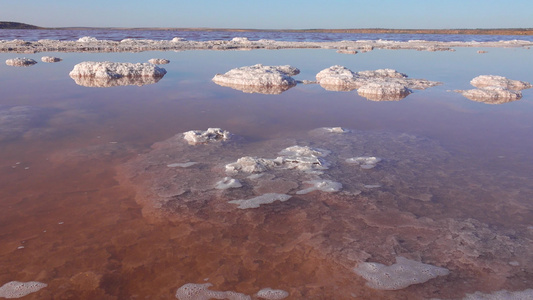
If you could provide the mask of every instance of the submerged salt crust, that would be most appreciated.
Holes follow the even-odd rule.
[[[219,85],[229,87],[246,92],[251,93],[278,94],[296,85],[296,81],[291,76],[297,75],[300,71],[298,69],[288,65],[282,66],[266,66],[259,64],[251,66],[247,66],[233,69],[223,74],[216,74],[212,80]]]
[[[12,281],[7,283],[0,287],[0,297],[9,298],[20,298],[33,293],[37,292],[41,289],[47,287],[47,284],[39,282],[32,281],[30,282],[26,282]]]
[[[440,276],[444,276],[450,274],[447,269],[426,264],[412,260],[407,259],[403,257],[397,257],[395,264],[388,266],[378,263],[364,262],[359,264],[354,270],[357,274],[368,280],[367,285],[372,288],[382,290],[397,290],[402,289],[414,284],[419,284]]]
[[[467,98],[474,101],[487,103],[488,104],[501,104],[518,100],[522,98],[521,90],[533,87],[529,82],[508,79],[502,76],[492,75],[481,75],[471,80],[470,84],[478,89],[464,90],[456,90],[455,92],[460,93]]]
[[[205,131],[199,130],[194,130],[188,131],[183,134],[183,138],[190,144],[193,145],[214,142],[221,141],[225,141],[231,138],[231,133],[225,130],[218,128],[209,128]]]

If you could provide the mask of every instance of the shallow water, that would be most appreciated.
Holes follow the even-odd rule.
[[[380,50],[354,55],[337,54],[334,50],[301,49],[297,50],[204,51],[123,53],[44,53],[27,55],[40,63],[23,69],[0,65],[0,158],[0,285],[13,280],[46,282],[49,286],[26,299],[169,299],[186,283],[212,283],[212,290],[231,291],[252,295],[266,286],[290,292],[289,299],[461,299],[466,293],[533,289],[533,202],[533,160],[530,154],[533,144],[533,90],[524,90],[522,100],[499,105],[475,102],[447,90],[470,89],[469,81],[480,74],[494,74],[533,83],[531,49],[492,49],[480,55],[474,47],[453,52],[431,52]],[[416,92],[399,101],[369,101],[353,92],[331,92],[317,85],[298,85],[278,95],[251,94],[214,84],[210,79],[217,73],[256,63],[271,65],[290,64],[301,69],[298,80],[313,80],[317,72],[332,65],[343,65],[355,71],[392,68],[413,77],[443,82],[439,86]],[[223,174],[223,166],[245,155],[274,159],[282,149],[296,144],[326,149],[333,152],[324,158],[332,164],[322,177],[343,183],[342,193],[313,192],[301,195],[294,193],[305,188],[306,174],[277,171],[270,180],[254,186],[254,181],[242,178],[246,188],[214,193],[209,187]],[[79,86],[67,75],[76,63],[89,60],[102,61],[144,62],[153,57],[170,59],[171,63],[163,66],[168,72],[157,84],[95,88]],[[371,290],[352,269],[361,261],[393,264],[397,255],[450,269],[450,274],[397,291]],[[236,141],[213,147],[188,147],[178,134],[189,130],[220,126],[238,137]],[[226,202],[281,190],[294,197],[246,211]],[[173,199],[160,209],[153,209],[165,191],[179,185],[200,188]],[[362,170],[342,162],[350,156],[383,157],[374,169]],[[347,135],[315,135],[312,129],[337,126],[353,130]],[[168,170],[165,164],[202,160],[190,169]],[[63,62],[49,64],[40,62],[40,56],[62,56]],[[14,54],[0,54],[0,60],[12,58]]]

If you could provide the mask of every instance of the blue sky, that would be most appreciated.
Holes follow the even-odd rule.
[[[106,27],[215,27],[219,28],[296,29],[323,28],[469,28],[533,28],[533,0],[393,0],[335,0],[327,1],[309,0],[305,1],[297,0],[187,0],[94,0],[88,1],[66,0],[0,0],[0,21],[15,21],[48,27],[79,26]]]

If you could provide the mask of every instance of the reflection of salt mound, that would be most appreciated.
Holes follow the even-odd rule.
[[[296,81],[291,76],[299,74],[300,71],[296,68],[287,65],[283,66],[265,66],[258,64],[253,66],[249,66],[233,69],[223,74],[216,74],[212,79],[216,84],[229,87],[251,93],[278,94],[296,85]]]
[[[205,131],[197,130],[192,130],[184,133],[184,139],[191,145],[200,144],[219,141],[223,141],[227,140],[231,137],[231,133],[227,131],[223,130],[219,128],[209,128]]]
[[[392,69],[380,69],[376,70],[362,71],[355,73],[345,67],[336,65],[321,71],[316,75],[317,82],[326,90],[337,91],[349,91],[357,89],[360,95],[371,100],[380,101],[386,101],[399,100],[411,93],[410,89],[425,89],[441,83],[420,79],[415,79],[407,78],[407,75]]]
[[[74,66],[74,69],[69,74],[72,78],[79,77],[90,77],[103,78],[116,79],[124,77],[162,77],[166,74],[166,70],[152,64],[144,63],[136,63],[138,64],[128,63],[102,62],[83,62]]]
[[[142,86],[157,83],[163,77],[131,77],[111,78],[89,77],[72,77],[76,84],[81,86],[92,87],[99,87],[106,88],[104,87],[127,86],[131,85]]]
[[[20,298],[32,293],[36,292],[45,287],[47,287],[47,284],[33,281],[29,282],[24,282],[12,281],[3,285],[0,289],[0,297],[9,298]]]
[[[41,58],[42,62],[50,63],[62,61],[62,59],[57,57],[48,56],[44,56]]]
[[[367,285],[372,288],[382,290],[397,290],[405,288],[413,284],[423,283],[439,276],[444,276],[449,274],[448,270],[444,268],[438,267],[407,259],[403,257],[396,257],[396,264],[388,266],[378,263],[371,263],[367,262],[359,263],[357,267],[353,269],[357,274],[368,280]]]
[[[21,66],[25,67],[27,66],[31,66],[37,63],[35,60],[27,58],[16,58],[12,59],[8,59],[6,60],[6,64],[10,66]]]
[[[522,98],[522,94],[520,90],[531,88],[531,84],[527,82],[515,80],[511,80],[501,76],[489,75],[481,75],[471,80],[471,84],[479,89],[463,90],[454,91],[460,93],[467,98],[474,101],[487,103],[488,104],[501,104],[518,100]]]

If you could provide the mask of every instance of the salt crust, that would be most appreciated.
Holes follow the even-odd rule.
[[[182,300],[201,300],[218,299],[241,300],[251,300],[251,297],[244,294],[231,291],[214,291],[207,289],[213,285],[209,283],[201,284],[197,284],[189,283],[184,285],[178,289],[175,295],[177,299]]]
[[[342,188],[342,184],[340,183],[329,180],[312,180],[310,181],[305,181],[304,183],[312,185],[312,186],[306,189],[296,192],[296,194],[306,194],[314,191],[333,192],[337,192],[341,190]]]
[[[37,63],[35,60],[28,58],[15,58],[13,59],[8,59],[6,60],[6,64],[10,66],[31,66]]]
[[[223,141],[227,140],[231,138],[231,133],[225,130],[218,128],[209,128],[205,131],[197,130],[193,130],[183,133],[183,138],[191,145],[203,144],[212,142]]]
[[[47,56],[43,56],[41,59],[42,62],[50,63],[62,61],[62,59],[57,57]]]
[[[233,188],[238,188],[242,187],[242,185],[239,180],[229,177],[224,177],[224,178],[216,183],[215,188],[218,189],[223,190]]]
[[[163,59],[153,58],[148,61],[149,63],[158,65],[161,64],[169,64],[170,62],[171,61],[167,59]]]
[[[363,169],[371,169],[375,167],[377,163],[379,163],[382,159],[377,157],[361,156],[362,157],[358,157],[350,158],[346,159],[346,162],[350,164],[354,164],[359,165]]]
[[[12,281],[3,285],[0,289],[0,297],[9,298],[20,298],[32,293],[36,292],[45,287],[47,287],[47,284],[39,282],[32,281],[30,282],[26,282]]]
[[[72,78],[79,77],[90,77],[112,79],[116,79],[124,77],[162,77],[166,74],[166,70],[152,64],[146,63],[135,63],[137,64],[130,63],[104,62],[94,62],[88,61],[77,64],[69,74]]]
[[[423,283],[439,276],[444,276],[450,274],[447,269],[407,259],[403,257],[396,257],[396,264],[388,266],[379,263],[365,262],[359,263],[357,267],[353,270],[358,274],[367,280],[367,286],[380,290],[399,290],[414,284]]]
[[[480,292],[476,292],[472,294],[467,294],[462,300],[528,300],[533,299],[533,289],[525,289],[527,290],[510,292],[506,290],[497,291],[489,294],[484,294]]]
[[[274,201],[278,201],[283,202],[289,200],[292,196],[284,194],[271,193],[267,193],[250,199],[238,200],[234,200],[227,202],[233,204],[237,204],[239,209],[259,208],[263,204],[270,204],[274,202]]]
[[[283,290],[276,290],[269,288],[264,288],[257,292],[256,296],[260,298],[271,300],[277,300],[284,299],[289,296],[289,293]]]
[[[523,81],[511,80],[501,76],[493,75],[481,75],[471,80],[470,84],[479,89],[463,90],[454,91],[460,93],[467,98],[474,101],[487,103],[488,104],[501,104],[518,100],[522,98],[522,94],[520,91],[524,89],[528,89],[532,87],[530,83]]]
[[[283,66],[264,66],[259,64],[232,69],[224,74],[216,74],[212,80],[218,85],[230,87],[248,92],[255,92],[254,88],[249,90],[245,87],[261,87],[261,89],[256,92],[265,93],[278,93],[296,85],[296,81],[291,76],[299,74],[300,71],[296,68],[287,65]],[[274,91],[269,92],[269,88]]]
[[[183,168],[187,168],[194,165],[199,164],[196,162],[187,162],[185,163],[177,163],[167,164],[167,167],[172,168],[178,167]]]

